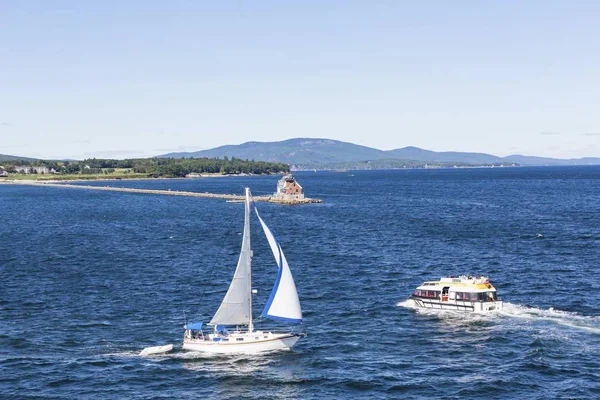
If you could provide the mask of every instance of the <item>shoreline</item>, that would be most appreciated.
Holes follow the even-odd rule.
[[[54,179],[41,179],[37,178],[27,179],[12,179],[8,176],[0,177],[0,182],[7,181],[18,183],[23,182],[50,183],[82,182],[92,182],[105,181],[109,182],[116,181],[127,181],[150,180],[187,180],[224,177],[241,177],[264,176],[273,176],[285,174],[227,174],[226,175],[220,174],[203,174],[197,177],[150,177],[146,176],[142,177],[119,177],[91,176],[87,178],[76,178]]]
[[[108,191],[142,194],[151,194],[195,197],[224,199],[229,202],[245,201],[245,196],[241,195],[223,194],[203,192],[194,192],[150,189],[142,189],[106,186],[74,185],[70,183],[74,181],[64,182],[22,181],[18,180],[9,181],[0,179],[0,184],[33,186],[91,190]],[[271,196],[253,196],[253,201],[266,202],[291,205],[302,204],[321,203],[323,200],[307,198],[296,200],[286,200],[274,198]],[[188,178],[175,178],[178,179],[190,179]]]

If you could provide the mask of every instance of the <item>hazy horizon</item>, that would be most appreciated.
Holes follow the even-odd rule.
[[[204,150],[213,150],[211,149],[203,149],[199,150],[187,150],[171,151],[163,153],[137,157],[137,156],[126,157],[116,156],[92,156],[80,158],[61,157],[51,158],[28,157],[27,155],[15,154],[8,154],[0,153],[1,154],[11,156],[15,156],[31,158],[38,158],[44,160],[81,160],[90,158],[105,159],[118,159],[141,158],[150,158],[172,153],[191,153]],[[440,152],[475,153],[482,154],[487,154],[500,157],[515,156],[537,157],[552,158],[560,160],[587,158],[600,158],[600,157],[574,157],[570,158],[548,157],[531,154],[521,154],[515,153],[502,156],[496,154],[479,152],[466,152],[459,150],[448,150],[446,151],[437,151]],[[392,149],[389,150],[397,150],[409,147],[420,148],[418,149],[429,151],[435,151],[430,149],[421,148],[417,146],[409,146],[411,145],[400,148]],[[293,139],[304,139],[327,140],[335,140],[337,139],[323,138],[290,138]],[[365,146],[378,150],[383,150],[372,147]],[[238,144],[233,144],[233,146],[244,144],[240,143]],[[260,142],[262,143],[274,143],[274,142]],[[259,142],[261,141],[249,141],[252,142]],[[118,154],[123,152],[114,152]],[[356,143],[344,142],[354,144]],[[228,146],[227,144],[222,146]],[[279,142],[281,141],[274,141]]]
[[[0,26],[0,88],[0,153],[43,159],[63,159],[148,157],[171,152],[203,150],[250,141],[272,142],[301,137],[332,139],[384,150],[413,146],[434,151],[476,152],[504,156],[514,154],[558,158],[600,157],[600,114],[597,110],[600,91],[600,55],[598,51],[600,2],[537,1],[504,3],[449,2],[406,3],[393,1],[306,3],[259,2],[215,3],[176,1],[165,3],[134,0],[126,3],[111,1],[93,3],[26,1],[0,4],[3,22]]]

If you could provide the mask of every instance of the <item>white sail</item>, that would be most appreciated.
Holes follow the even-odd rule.
[[[268,301],[262,313],[263,317],[293,322],[302,322],[302,313],[296,287],[288,264],[284,254],[278,242],[259,214],[255,206],[255,211],[257,215],[268,241],[278,266],[278,273],[275,285]]]
[[[248,325],[251,332],[252,330],[252,314],[251,291],[251,261],[252,255],[250,241],[250,192],[248,188],[246,190],[245,215],[243,237],[240,255],[234,275],[228,290],[219,308],[210,322],[213,325]]]

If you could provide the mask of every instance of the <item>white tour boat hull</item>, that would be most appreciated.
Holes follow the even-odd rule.
[[[266,339],[252,340],[241,342],[231,342],[188,339],[184,340],[182,348],[184,350],[195,351],[216,354],[250,354],[287,349],[291,348],[304,335],[298,334],[273,334],[271,338]]]
[[[441,301],[433,299],[417,298],[410,299],[414,302],[415,307],[421,308],[443,310],[481,313],[497,311],[503,308],[503,301],[488,302],[452,301]]]

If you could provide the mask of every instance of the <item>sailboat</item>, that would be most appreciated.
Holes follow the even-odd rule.
[[[185,323],[182,349],[210,353],[256,353],[291,348],[305,334],[293,331],[281,332],[254,330],[252,311],[252,293],[251,267],[253,252],[251,248],[250,231],[251,197],[250,188],[245,188],[245,211],[243,237],[240,254],[236,269],[228,290],[221,304],[208,325],[214,327],[207,333],[203,332],[203,322]],[[292,274],[282,249],[272,232],[261,218],[255,205],[254,209],[265,234],[278,267],[277,276],[274,287],[263,311],[260,317],[298,324],[302,324],[302,313],[296,288]]]

